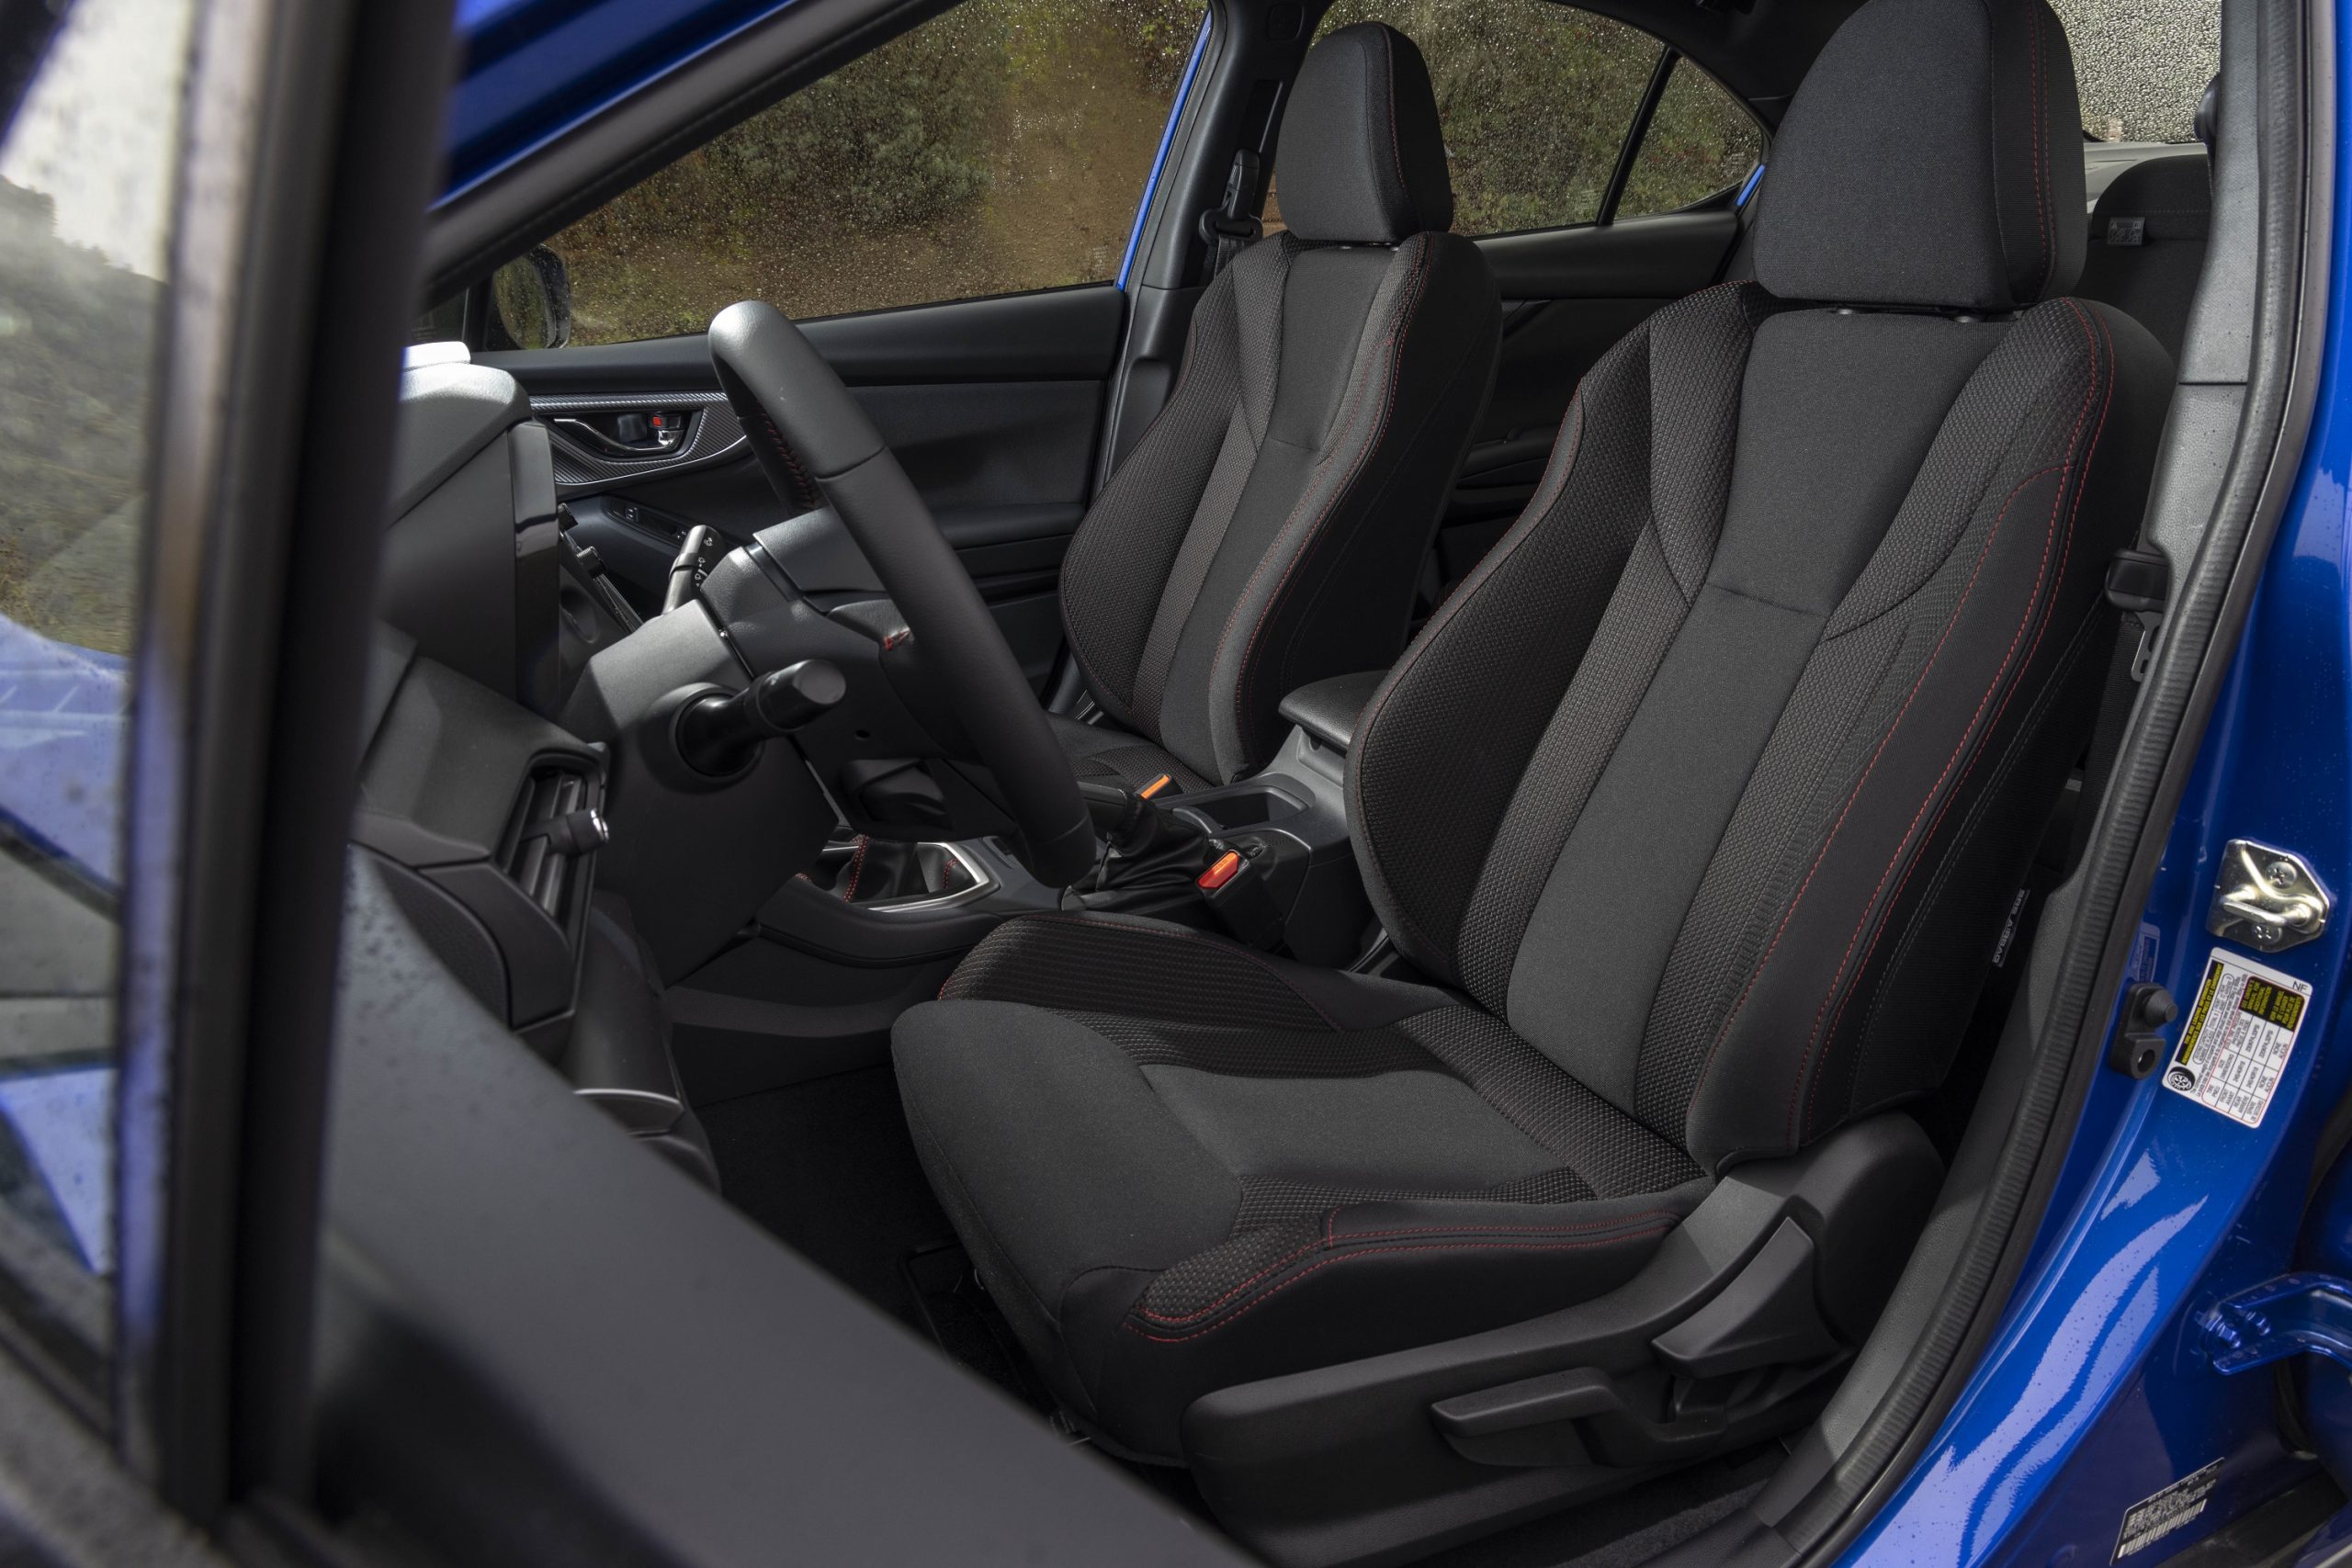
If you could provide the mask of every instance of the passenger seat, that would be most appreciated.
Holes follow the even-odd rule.
[[[2188,317],[2205,260],[2211,216],[2211,175],[2208,157],[2201,149],[2148,158],[2120,175],[2101,195],[2091,216],[2086,262],[2076,294],[2115,307],[2145,326],[2177,364],[2185,337]]]

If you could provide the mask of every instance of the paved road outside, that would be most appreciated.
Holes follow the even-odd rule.
[[[2193,112],[2206,85],[2219,68],[2219,0],[2051,0],[2067,29],[2075,56],[2086,130],[2104,140],[2176,141],[2190,140]]]

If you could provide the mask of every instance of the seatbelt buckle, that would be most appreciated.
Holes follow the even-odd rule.
[[[1271,948],[1280,941],[1284,922],[1283,910],[1272,895],[1261,861],[1267,847],[1262,840],[1209,840],[1209,863],[1195,876],[1194,883],[1204,900],[1230,935],[1251,948]]]

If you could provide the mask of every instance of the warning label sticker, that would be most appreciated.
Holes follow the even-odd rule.
[[[2167,1088],[2249,1127],[2258,1127],[2285,1071],[2312,990],[2312,986],[2217,947],[2211,953],[2164,1080]]]
[[[2202,1512],[2218,1482],[2222,1463],[2217,1460],[2128,1509],[2124,1517],[2113,1557],[2115,1562],[2158,1541],[2195,1520]]]

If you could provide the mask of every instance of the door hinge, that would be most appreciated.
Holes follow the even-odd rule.
[[[2289,1273],[2235,1293],[2207,1308],[2199,1317],[2204,1348],[2215,1370],[2225,1374],[2235,1373],[2302,1354],[2314,1354],[2352,1368],[2352,1284],[2335,1276],[2315,1272]]]

